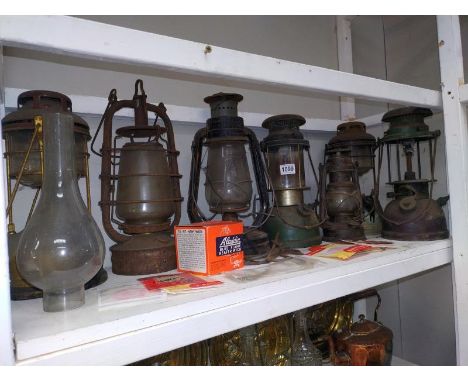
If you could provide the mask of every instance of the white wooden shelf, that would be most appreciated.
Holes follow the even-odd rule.
[[[276,91],[299,90],[307,94],[326,93],[391,103],[430,107],[436,109],[442,109],[441,92],[344,72],[213,46],[207,52],[205,44],[71,17],[59,16],[0,16],[0,42],[5,45],[88,59],[149,67],[175,72],[193,75],[201,80],[205,78],[214,78],[223,79],[231,83],[253,85],[259,90]]]
[[[294,271],[269,275],[254,281],[240,283],[221,275],[216,277],[224,281],[224,286],[191,294],[169,295],[167,301],[147,303],[136,306],[107,310],[99,310],[97,299],[98,289],[129,283],[137,278],[132,276],[116,276],[109,272],[109,280],[100,287],[87,291],[85,306],[73,311],[61,313],[43,313],[42,299],[13,302],[12,306],[17,365],[107,365],[126,364],[277,316],[371,287],[382,284],[450,263],[452,259],[451,240],[415,243],[399,242],[399,248],[362,256],[345,261],[326,259],[315,257],[305,257],[306,265]]]

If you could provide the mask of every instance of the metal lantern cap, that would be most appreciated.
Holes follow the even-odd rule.
[[[62,93],[45,90],[32,90],[21,93],[17,98],[18,109],[5,116],[2,120],[3,130],[6,132],[21,130],[34,130],[35,126],[33,121],[36,116],[46,112],[56,112],[71,113],[73,117],[75,132],[87,135],[87,140],[91,140],[90,130],[86,121],[74,113],[72,113],[72,103],[71,99]]]
[[[360,145],[374,145],[376,141],[374,136],[366,132],[366,126],[364,123],[357,121],[352,121],[343,123],[337,126],[337,135],[332,138],[329,142],[329,146],[332,146],[340,144],[353,145],[355,144]]]
[[[406,140],[422,140],[431,139],[440,134],[438,130],[433,132],[429,131],[429,126],[424,122],[424,118],[434,115],[429,108],[413,107],[404,107],[387,112],[383,117],[381,121],[390,123],[390,127],[384,134],[382,141],[386,142]]]
[[[237,117],[237,104],[243,100],[243,96],[239,94],[235,93],[226,93],[220,92],[204,98],[204,102],[210,105],[212,118],[223,117]]]
[[[268,136],[263,139],[261,143],[261,148],[264,152],[267,147],[278,146],[282,146],[290,144],[298,144],[308,148],[310,143],[306,140],[305,141],[303,134],[300,132],[299,127],[305,124],[306,120],[301,115],[287,114],[283,114],[281,115],[276,115],[268,118],[262,123],[262,127],[269,130]]]
[[[32,103],[32,107],[36,109],[47,109],[50,111],[72,111],[72,103],[71,99],[67,96],[61,93],[53,91],[43,90],[32,90],[21,93],[18,97],[17,103],[19,109],[29,103]]]
[[[275,115],[268,118],[262,123],[262,127],[268,129],[285,129],[298,128],[306,123],[305,118],[300,115],[290,114],[283,114],[279,115]]]

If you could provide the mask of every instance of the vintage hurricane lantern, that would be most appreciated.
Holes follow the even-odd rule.
[[[235,221],[253,216],[253,222],[251,227],[245,229],[243,248],[246,256],[262,256],[269,248],[268,236],[258,229],[263,223],[269,206],[265,170],[261,155],[260,146],[254,133],[244,126],[243,119],[237,115],[237,105],[243,98],[240,94],[218,93],[203,99],[211,107],[211,118],[207,120],[207,125],[196,133],[192,145],[191,175],[190,179],[188,203],[188,215],[191,222],[211,220],[218,214],[222,216],[222,220]],[[205,196],[211,216],[206,216],[198,205],[198,194],[202,165],[204,170],[205,180]],[[253,190],[250,165],[256,181],[259,209],[255,210],[256,203]],[[247,156],[246,147],[250,153],[250,163]]]
[[[357,167],[357,171],[359,176],[361,191],[366,192],[362,195],[363,201],[363,206],[365,213],[363,225],[366,235],[375,236],[380,235],[381,229],[381,224],[380,220],[375,212],[373,197],[373,192],[371,189],[367,195],[366,191],[366,185],[374,186],[376,178],[375,169],[375,151],[377,147],[376,138],[372,135],[366,132],[366,125],[358,121],[352,121],[343,123],[337,126],[337,133],[329,142],[327,146],[328,150],[343,149],[349,149],[351,158],[353,162]],[[372,173],[372,180],[367,175],[370,170]]]
[[[344,240],[361,240],[366,239],[362,225],[363,221],[363,206],[359,183],[357,166],[353,163],[350,148],[337,148],[332,150],[326,146],[325,151],[325,164],[320,166],[320,219],[325,220],[322,226],[323,230],[323,241],[334,242]]]
[[[42,119],[44,113],[57,112],[67,114],[71,113],[73,120],[72,126],[74,134],[74,140],[72,148],[74,154],[75,174],[77,179],[84,178],[86,185],[86,197],[88,209],[91,210],[90,185],[88,161],[89,157],[87,143],[90,139],[89,127],[85,120],[72,113],[72,102],[66,95],[57,92],[42,90],[34,90],[21,93],[18,97],[18,109],[2,118],[2,134],[5,141],[5,155],[6,165],[8,206],[7,207],[8,229],[9,264],[11,284],[11,296],[13,300],[18,300],[41,297],[43,292],[25,281],[18,271],[16,264],[16,254],[17,246],[21,236],[21,231],[17,233],[17,225],[14,218],[14,205],[16,201],[22,204],[30,205],[29,212],[26,222],[30,220],[40,194],[43,177],[43,133],[54,128]],[[103,268],[85,287],[91,287],[104,282],[107,278],[107,273]],[[33,190],[34,194],[29,201],[27,192],[18,192],[24,188]]]
[[[116,91],[112,91],[109,97],[109,104],[103,116],[103,130],[101,176],[101,204],[103,225],[109,237],[118,243],[110,248],[112,253],[112,269],[115,274],[132,275],[158,273],[176,268],[175,246],[173,236],[173,227],[179,222],[181,201],[177,158],[178,152],[175,147],[173,128],[163,103],[156,105],[147,103],[142,80],[137,80],[135,84],[135,92],[132,100],[117,100]],[[113,134],[113,118],[116,112],[125,108],[134,110],[134,125],[118,128]],[[154,113],[154,123],[149,123],[148,113]]]
[[[413,241],[443,239],[449,236],[445,215],[441,207],[446,202],[447,198],[432,199],[433,187],[435,181],[434,174],[437,140],[440,134],[440,130],[430,131],[428,126],[423,119],[432,115],[431,109],[416,107],[406,107],[393,110],[384,115],[382,121],[390,124],[389,128],[379,142],[379,170],[377,186],[376,208],[382,218],[382,236],[389,239]],[[383,211],[378,198],[380,174],[385,147],[388,164],[388,184],[393,187],[393,192],[386,194],[392,199]],[[428,159],[429,179],[423,178],[422,160],[423,146],[427,147]],[[404,172],[402,176],[401,157],[404,157]],[[396,180],[392,168],[396,164]],[[413,171],[417,167],[417,172]]]
[[[281,242],[288,247],[299,248],[319,244],[321,239],[318,219],[313,206],[304,202],[304,191],[311,189],[305,182],[304,152],[306,152],[314,175],[315,171],[309,152],[309,143],[303,136],[299,129],[305,123],[305,119],[299,115],[276,115],[265,120],[261,126],[269,130],[269,134],[261,143],[261,148],[264,154],[266,166],[269,176],[269,191],[272,196],[273,203],[271,211],[263,227],[269,236],[270,240],[275,240],[277,233]]]

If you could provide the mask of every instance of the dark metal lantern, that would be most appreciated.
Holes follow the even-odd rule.
[[[237,115],[237,105],[243,99],[242,95],[230,93],[218,93],[203,99],[210,105],[211,113],[211,118],[207,120],[207,126],[197,131],[192,144],[192,154],[191,171],[187,209],[190,222],[197,222],[211,220],[219,213],[225,221],[236,221],[253,215],[252,227],[246,227],[243,246],[246,256],[257,255],[264,253],[269,249],[268,237],[265,233],[254,228],[261,226],[269,206],[265,170],[258,141],[254,133],[244,126],[243,119]],[[212,216],[208,217],[202,212],[198,204],[198,198],[200,175],[204,161],[203,148],[206,147],[206,166],[203,170],[205,175],[205,196]],[[256,211],[250,168],[246,148],[250,153],[250,161],[256,182],[259,207]]]
[[[304,152],[307,152],[314,175],[315,171],[309,152],[310,145],[298,128],[305,124],[305,119],[299,115],[276,115],[265,120],[261,126],[269,130],[269,134],[261,143],[261,148],[264,154],[266,166],[269,176],[269,189],[274,203],[263,228],[269,235],[270,240],[275,240],[277,233],[281,242],[288,247],[299,248],[319,244],[321,240],[318,219],[313,207],[304,203],[304,191],[309,190],[305,180]]]
[[[385,146],[388,163],[388,184],[393,186],[394,191],[386,195],[392,198],[383,212],[378,199],[378,193],[376,199],[376,207],[383,220],[383,227],[382,236],[389,239],[413,241],[443,239],[449,236],[445,215],[441,207],[449,198],[432,199],[433,186],[435,181],[434,174],[437,140],[440,135],[440,130],[430,131],[428,125],[424,122],[424,118],[431,116],[433,112],[429,109],[417,107],[407,107],[393,110],[384,115],[382,121],[390,124],[389,129],[384,132],[384,137],[379,140],[379,173],[377,177],[376,191],[378,192],[381,166]],[[430,179],[425,179],[422,175],[422,161],[421,154],[423,145],[427,146],[429,161]],[[392,166],[396,161],[397,180],[393,180],[392,173]],[[404,157],[404,174],[402,175],[400,152]],[[414,162],[417,162],[417,174],[414,170]],[[395,156],[395,162],[392,162],[392,151]]]
[[[52,128],[42,122],[42,115],[49,112],[71,113],[73,120],[74,137],[75,171],[78,178],[85,178],[86,186],[86,197],[88,209],[91,210],[90,184],[88,160],[89,156],[87,143],[91,138],[87,122],[72,112],[72,101],[65,95],[57,92],[45,90],[32,90],[21,93],[18,97],[17,102],[18,109],[3,117],[2,122],[2,136],[5,141],[5,151],[8,207],[7,205],[8,229],[9,266],[11,282],[11,300],[22,300],[42,297],[42,291],[25,281],[18,271],[16,264],[16,249],[22,233],[16,231],[16,225],[13,218],[13,209],[15,200],[21,185],[35,190],[27,220],[28,222],[35,208],[41,190],[43,173],[43,131]],[[94,287],[106,281],[107,273],[102,267],[97,275],[86,284],[86,288]]]
[[[181,202],[177,156],[172,125],[163,103],[156,105],[147,103],[142,80],[137,80],[135,84],[135,93],[132,100],[118,100],[114,89],[110,94],[108,107],[103,116],[103,134],[101,174],[101,203],[103,225],[109,237],[118,243],[111,247],[112,257],[112,269],[115,274],[132,275],[158,273],[176,268],[175,246],[173,238],[173,227],[180,221],[180,206]],[[134,125],[117,129],[113,136],[113,118],[116,112],[125,108],[134,109]],[[148,113],[153,113],[155,117],[154,124],[149,124]]]
[[[366,125],[358,121],[352,121],[343,123],[337,126],[337,133],[329,142],[327,146],[327,150],[345,149],[349,149],[351,158],[353,162],[357,167],[360,183],[360,187],[364,194],[362,195],[363,201],[363,206],[365,213],[363,225],[365,233],[369,235],[380,235],[381,227],[380,220],[375,212],[373,197],[373,190],[366,191],[364,184],[365,184],[364,175],[372,169],[372,186],[375,185],[376,174],[375,173],[375,151],[377,147],[376,137],[366,132]]]
[[[339,148],[332,150],[326,146],[325,153],[325,164],[320,166],[320,219],[325,221],[322,226],[323,230],[323,241],[334,242],[344,240],[365,240],[364,230],[362,226],[363,218],[363,213],[362,198],[360,190],[357,167],[351,157],[350,149]]]

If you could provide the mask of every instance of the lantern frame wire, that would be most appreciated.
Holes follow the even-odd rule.
[[[101,175],[101,200],[99,204],[102,210],[103,225],[109,237],[115,242],[122,243],[141,233],[152,232],[172,231],[175,225],[179,223],[181,215],[181,203],[183,199],[180,194],[179,178],[183,177],[179,173],[176,157],[180,154],[175,148],[174,134],[171,121],[166,113],[166,109],[163,103],[156,105],[145,102],[140,104],[141,99],[146,99],[146,94],[143,88],[143,81],[139,79],[135,83],[135,91],[133,100],[118,100],[116,90],[112,89],[109,94],[107,106],[96,131],[91,147],[92,151],[102,158]],[[116,169],[119,163],[121,149],[117,147],[117,140],[126,137],[133,143],[138,143],[133,140],[137,134],[132,134],[132,126],[119,135],[117,131],[113,140],[113,117],[120,109],[129,108],[136,111],[135,119],[142,118],[136,113],[146,113],[151,112],[156,116],[151,132],[149,125],[142,133],[142,137],[146,136],[151,142],[152,136],[156,141],[165,133],[168,137],[162,141],[168,144],[164,148],[168,161],[170,174],[151,173],[145,174],[132,174],[132,176],[169,176],[171,180],[171,194],[175,196],[169,199],[117,201],[115,196],[117,180],[123,176],[116,174]],[[145,232],[140,232],[138,227],[132,228],[128,235],[118,232],[111,223],[115,223],[120,228],[133,226],[130,224],[126,224],[115,217],[115,208],[118,204],[151,203],[174,203],[175,212],[171,223],[165,223],[142,227]],[[103,136],[101,152],[97,152],[94,148],[95,141],[103,127]],[[155,123],[160,117],[164,124],[164,133],[162,127]],[[167,242],[161,238],[155,238],[160,241]],[[140,124],[136,121],[135,126]]]
[[[424,141],[428,141],[429,149],[430,175],[430,179],[424,180],[430,185],[429,190],[429,196],[426,200],[426,206],[420,210],[420,213],[409,219],[398,221],[391,219],[384,215],[383,209],[379,199],[380,177],[383,158],[383,147],[387,146],[387,154],[392,151],[390,147],[393,144],[399,147],[402,142],[409,141],[404,139],[393,141],[387,143],[384,139],[379,138],[377,142],[379,157],[379,161],[377,179],[375,189],[374,205],[377,212],[382,219],[390,223],[398,226],[415,222],[425,215],[430,208],[433,194],[433,186],[436,181],[434,176],[435,170],[435,158],[438,138],[440,135],[440,131],[430,132],[430,137],[417,138],[413,138],[416,144],[418,154],[417,158],[418,164],[418,174],[421,179],[420,147],[420,142]],[[392,185],[396,182],[391,181],[390,158],[387,156],[389,170],[388,174],[389,178],[388,184]],[[406,188],[417,194],[411,186],[407,186]],[[400,173],[398,181],[402,181]],[[400,164],[398,160],[398,165]]]

